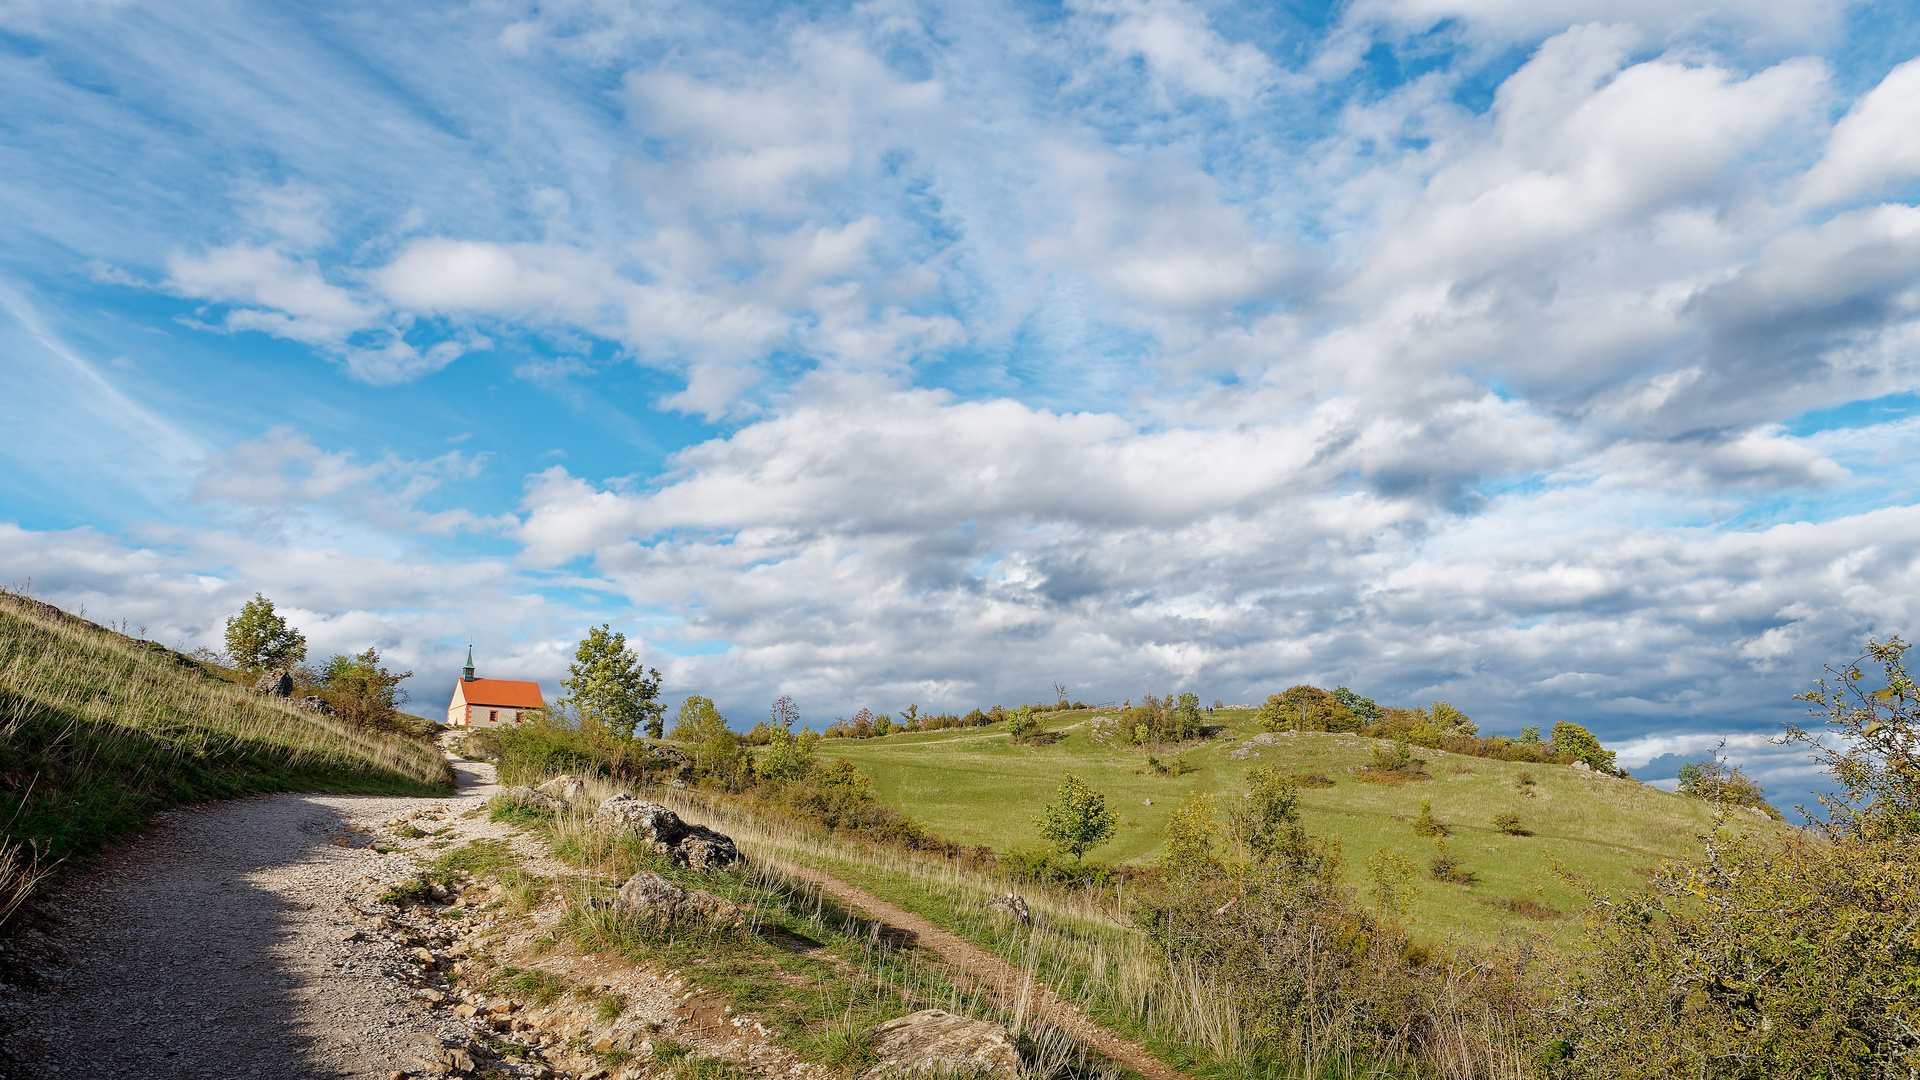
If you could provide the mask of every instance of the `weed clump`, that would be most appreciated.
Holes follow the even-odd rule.
[[[1376,744],[1371,750],[1369,763],[1353,772],[1355,778],[1372,783],[1394,785],[1431,780],[1431,776],[1425,771],[1425,760],[1413,756],[1410,745],[1404,739],[1390,744]]]

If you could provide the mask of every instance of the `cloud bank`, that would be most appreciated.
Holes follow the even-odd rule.
[[[105,385],[150,422],[114,436],[127,447],[167,443],[162,466],[131,468],[140,451],[16,455],[6,563],[47,595],[202,641],[256,588],[294,606],[328,649],[378,643],[421,671],[446,669],[470,633],[486,641],[502,672],[553,680],[581,627],[608,620],[643,640],[674,686],[715,696],[745,720],[785,692],[815,715],[1035,699],[1055,678],[1100,701],[1175,688],[1246,701],[1302,680],[1350,685],[1388,701],[1452,700],[1495,729],[1574,718],[1651,763],[1724,737],[1754,760],[1819,666],[1916,624],[1915,407],[1920,401],[1920,160],[1905,135],[1920,112],[1920,60],[1872,52],[1907,28],[1831,0],[1767,5],[1380,1],[1294,14],[1165,0],[948,8],[882,2],[836,12],[583,2],[520,8],[346,6],[296,26],[244,4],[217,36],[190,4],[19,9],[6,25],[67,68],[8,53],[3,84],[31,119],[9,160],[12,386],[55,448]],[[1779,784],[1808,778],[1766,758]]]

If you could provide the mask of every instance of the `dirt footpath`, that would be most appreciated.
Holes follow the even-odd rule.
[[[1074,1005],[1024,975],[1019,968],[914,914],[856,887],[803,866],[782,861],[778,864],[784,871],[814,883],[837,902],[895,929],[912,933],[915,943],[935,951],[945,963],[981,981],[1005,1004],[1047,1020],[1096,1053],[1151,1080],[1186,1080],[1183,1076],[1135,1044],[1092,1021]]]
[[[343,828],[439,806],[450,820],[482,805],[493,789],[492,767],[461,762],[459,796],[441,799],[281,794],[171,811],[155,816],[143,837],[121,845],[48,898],[62,923],[53,939],[40,939],[42,985],[12,989],[0,1003],[0,1022],[13,1032],[4,1049],[18,1075],[29,1077],[387,1077],[396,1070],[420,1068],[416,1053],[424,1044],[463,1034],[454,1018],[411,999],[413,967],[400,944],[376,933],[376,896],[417,872],[412,852],[378,854],[366,845],[367,833]],[[463,837],[489,831],[483,816],[460,823]]]

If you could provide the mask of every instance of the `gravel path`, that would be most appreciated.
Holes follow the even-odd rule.
[[[362,829],[395,814],[445,806],[449,822],[482,805],[493,788],[492,766],[460,762],[458,797],[441,799],[285,794],[244,799],[157,814],[143,836],[110,852],[50,898],[63,924],[39,965],[46,981],[30,992],[15,988],[0,1005],[6,1027],[14,1031],[4,1050],[19,1075],[29,1077],[381,1078],[418,1066],[421,1046],[465,1033],[455,1019],[412,999],[414,969],[399,944],[376,932],[374,898],[416,870],[411,855],[374,853]],[[465,837],[485,832],[484,816],[461,822]]]

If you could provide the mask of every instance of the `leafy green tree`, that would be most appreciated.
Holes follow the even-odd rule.
[[[738,790],[750,780],[751,759],[738,735],[731,730],[711,699],[698,695],[690,695],[682,704],[671,737],[675,740],[692,746],[695,770],[706,778],[729,790]]]
[[[244,605],[242,611],[225,622],[225,639],[227,652],[241,669],[251,673],[290,667],[303,661],[306,656],[306,640],[299,631],[289,626],[276,611],[272,601],[257,593],[255,597]]]
[[[682,703],[670,736],[673,740],[686,743],[703,743],[715,735],[728,731],[727,722],[711,699],[698,695],[689,695]]]
[[[1118,814],[1108,806],[1104,794],[1092,789],[1074,774],[1066,774],[1052,801],[1044,806],[1041,814],[1036,820],[1041,836],[1062,853],[1071,854],[1078,863],[1086,852],[1112,839],[1118,823]]]
[[[1333,692],[1334,701],[1371,724],[1380,720],[1382,709],[1373,699],[1362,696],[1344,686],[1339,686]]]
[[[589,630],[586,638],[579,642],[567,679],[561,680],[570,704],[586,719],[598,722],[609,731],[630,739],[643,722],[649,735],[658,738],[660,733],[662,708],[658,700],[662,678],[657,670],[643,669],[623,633],[612,632],[607,624]]]
[[[1026,742],[1039,733],[1042,725],[1040,719],[1028,705],[1023,704],[1007,714],[1008,730],[1013,742]]]
[[[1597,771],[1615,774],[1619,772],[1615,764],[1615,752],[1604,750],[1599,740],[1581,725],[1565,721],[1555,723],[1552,732],[1552,747],[1556,754],[1564,753],[1572,755]]]

